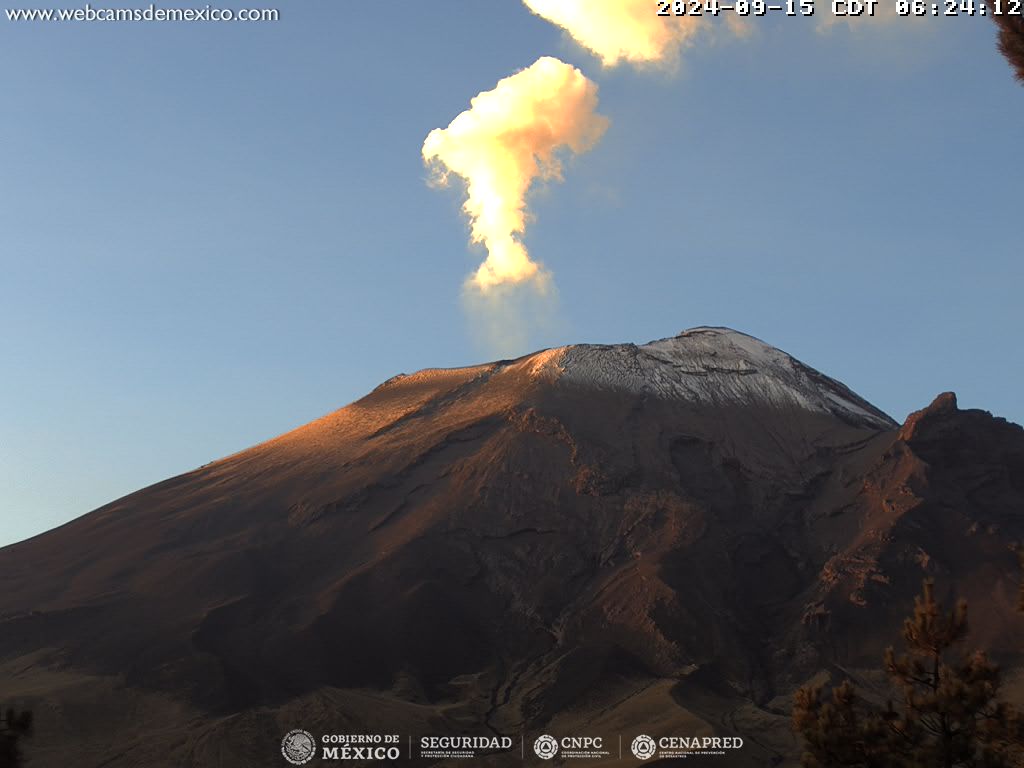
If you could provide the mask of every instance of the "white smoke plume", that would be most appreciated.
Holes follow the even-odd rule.
[[[421,151],[438,184],[445,185],[453,173],[466,182],[467,198],[463,208],[470,221],[472,242],[484,244],[488,256],[470,280],[468,286],[485,293],[497,286],[533,282],[542,293],[550,278],[541,265],[532,260],[522,240],[527,222],[527,193],[535,180],[560,180],[562,169],[560,153],[580,154],[592,148],[607,129],[608,120],[597,113],[598,87],[577,69],[557,59],[544,56],[529,67],[500,81],[494,89],[474,96],[469,109],[457,116],[447,128],[433,130],[427,137]]]

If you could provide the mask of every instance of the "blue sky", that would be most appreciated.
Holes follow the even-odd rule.
[[[553,273],[560,299],[555,322],[534,332],[522,351],[574,342],[648,341],[696,325],[726,325],[756,335],[844,382],[898,419],[950,388],[968,405],[1022,422],[1020,203],[1020,178],[1013,165],[1024,126],[1024,94],[995,50],[993,24],[979,17],[837,26],[824,34],[812,22],[779,16],[759,20],[748,40],[722,36],[688,51],[677,74],[602,69],[598,61],[515,0],[372,3],[282,0],[280,22],[264,24],[15,24],[0,18],[0,61],[5,115],[0,148],[0,545],[47,530],[121,495],[261,441],[342,406],[398,372],[484,361],[460,304],[460,286],[481,258],[468,244],[459,191],[430,189],[419,153],[423,138],[466,108],[471,97],[543,55],[559,56],[597,82],[609,129],[595,149],[566,163],[565,180],[536,191],[526,243]]]

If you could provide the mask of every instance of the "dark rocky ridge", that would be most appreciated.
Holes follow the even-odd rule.
[[[396,377],[356,403],[284,436],[109,504],[54,531],[0,551],[0,700],[25,702],[37,710],[41,734],[33,766],[64,765],[72,749],[82,765],[281,765],[278,740],[292,726],[322,732],[475,733],[714,733],[743,736],[749,744],[731,765],[767,765],[792,758],[785,714],[789,692],[814,674],[876,666],[926,574],[971,599],[973,636],[1014,667],[1022,625],[1014,610],[1018,577],[1014,546],[1024,535],[1024,430],[981,411],[959,411],[951,394],[910,417],[902,428],[839,384],[753,339],[721,329],[700,329],[644,347],[573,347],[489,365]]]

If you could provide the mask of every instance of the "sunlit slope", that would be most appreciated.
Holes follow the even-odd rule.
[[[956,581],[980,607],[976,632],[1007,654],[1017,565],[1006,542],[1020,537],[1024,443],[1020,428],[942,399],[902,428],[846,387],[756,339],[724,329],[703,328],[646,345],[574,346],[482,366],[398,376],[355,403],[273,440],[116,501],[57,530],[0,551],[0,696],[33,704],[53,739],[119,766],[144,765],[156,743],[193,765],[275,765],[274,734],[297,717],[315,731],[397,728],[404,733],[519,732],[543,728],[622,730],[640,715],[655,729],[691,728],[751,738],[743,758],[752,767],[788,753],[779,713],[792,686],[824,669],[869,664],[890,641],[923,574]],[[84,710],[125,707],[115,728],[129,746],[113,755],[109,737]],[[215,743],[240,745],[231,760]]]

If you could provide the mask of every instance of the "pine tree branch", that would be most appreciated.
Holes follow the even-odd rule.
[[[1015,78],[1024,85],[1024,16],[1005,13],[995,14],[995,0],[987,0],[991,11],[990,15],[998,29],[998,48],[1000,52],[1006,59],[1014,71]],[[1020,600],[1022,609],[1024,607],[1024,586],[1022,586]]]

